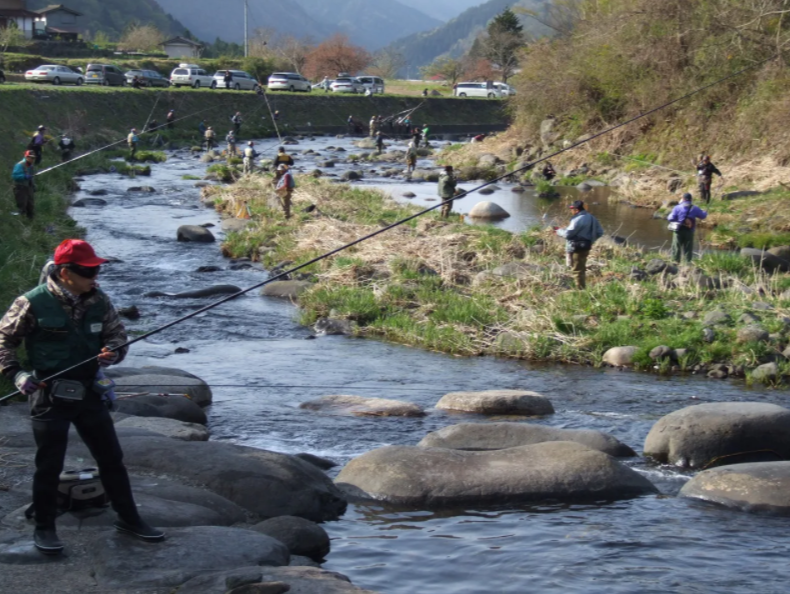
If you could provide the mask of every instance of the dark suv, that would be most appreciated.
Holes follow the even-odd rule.
[[[111,65],[99,64],[88,64],[85,75],[85,84],[99,84],[103,86],[117,85],[124,86],[127,84],[125,74],[117,67]]]

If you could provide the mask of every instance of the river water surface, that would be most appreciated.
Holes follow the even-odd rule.
[[[437,400],[448,391],[517,388],[539,391],[551,399],[557,414],[534,421],[557,427],[597,429],[610,432],[639,451],[652,424],[664,414],[699,402],[756,401],[788,405],[788,393],[692,377],[661,379],[649,375],[573,367],[539,366],[490,358],[461,359],[375,341],[340,337],[317,337],[296,323],[293,305],[251,293],[134,346],[126,364],[175,366],[199,375],[212,385],[215,399],[208,412],[213,438],[287,453],[310,452],[344,462],[371,449],[391,444],[415,445],[428,432],[453,423],[487,419],[432,410]],[[356,585],[389,594],[442,593],[632,593],[787,592],[790,519],[744,514],[692,503],[674,497],[688,477],[670,468],[656,468],[638,459],[628,462],[659,485],[662,495],[591,505],[536,505],[505,509],[403,510],[374,506],[351,506],[342,520],[324,525],[332,538],[332,551],[324,567],[348,575]],[[71,209],[100,254],[118,259],[102,272],[102,285],[118,305],[138,305],[144,317],[126,325],[133,334],[147,331],[205,305],[209,301],[143,297],[149,291],[173,292],[225,283],[246,287],[266,279],[266,272],[258,269],[231,270],[231,264],[220,257],[217,245],[176,243],[178,225],[212,223],[220,239],[218,215],[200,205],[198,189],[182,175],[203,175],[206,168],[186,152],[174,152],[165,164],[154,165],[152,177],[133,180],[112,174],[84,178],[79,199],[91,191],[106,190],[106,207]],[[331,394],[351,394],[408,400],[427,408],[428,416],[421,419],[339,417],[300,410],[299,403]],[[622,208],[602,194],[588,202],[610,232],[637,239],[652,247],[661,245],[664,226],[645,211]],[[503,184],[496,195],[478,198],[497,201],[515,215],[501,225],[513,230],[565,215],[562,204],[540,204],[532,194],[514,194]],[[380,186],[401,201],[404,190],[418,194],[412,201],[431,204],[436,185],[369,179],[363,183]],[[318,139],[292,148],[322,150],[330,143],[358,153],[343,139]],[[129,186],[152,185],[156,193],[127,192]],[[219,273],[197,273],[198,266],[221,266]],[[309,171],[314,165],[302,159],[300,167]],[[463,212],[472,205],[460,204],[455,210]],[[175,354],[179,346],[190,352]]]

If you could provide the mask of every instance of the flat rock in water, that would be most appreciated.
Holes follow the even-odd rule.
[[[269,296],[281,298],[295,299],[300,295],[312,287],[312,283],[305,281],[274,281],[264,286],[261,291],[261,296]]]
[[[790,516],[790,462],[760,462],[724,466],[700,472],[683,486],[679,496],[705,501],[748,512],[763,513]]]
[[[176,528],[167,531],[167,541],[154,545],[114,532],[100,534],[90,546],[90,553],[97,583],[101,588],[175,588],[195,577],[210,571],[218,571],[256,565],[284,566],[289,563],[289,553],[285,545],[268,536],[247,530],[223,527],[203,526],[188,528]]]
[[[565,502],[608,499],[621,499],[658,492],[653,484],[637,472],[608,455],[573,442],[557,441],[493,451],[476,452],[438,448],[426,448],[406,446],[390,446],[374,450],[352,460],[338,475],[336,482],[352,498],[369,499],[420,508],[462,505],[495,505],[556,500]]]
[[[300,408],[310,410],[357,416],[385,416],[418,417],[426,416],[424,410],[416,404],[395,400],[379,398],[368,398],[350,395],[331,395],[300,404]]]
[[[146,430],[167,437],[184,441],[208,441],[210,436],[209,430],[203,425],[195,423],[189,423],[167,418],[129,416],[117,422],[115,427],[132,427]]]
[[[417,197],[415,196],[417,195],[412,192],[406,192],[401,195],[405,198],[409,198],[409,199],[413,198]]]
[[[255,525],[250,529],[269,536],[281,542],[287,546],[291,555],[305,556],[316,561],[321,561],[330,553],[330,539],[325,530],[317,524],[302,518],[290,516],[283,516],[269,519]]]
[[[279,582],[288,584],[291,588],[289,594],[376,594],[375,592],[361,589],[353,585],[347,577],[341,574],[311,567],[249,567],[220,572],[215,572],[194,578],[178,589],[178,594],[226,594],[228,584],[244,583],[246,584]],[[255,593],[255,590],[250,590],[250,594]]]
[[[623,347],[615,347],[608,350],[604,354],[602,359],[604,363],[617,367],[631,366],[635,355],[638,351],[638,347],[632,346],[625,346]]]
[[[502,219],[510,217],[510,214],[497,204],[489,201],[485,201],[476,204],[471,210],[469,216],[473,218],[490,219]]]
[[[442,397],[436,405],[437,409],[483,414],[504,415],[524,415],[528,416],[554,414],[554,409],[550,401],[544,396],[535,392],[518,390],[490,390],[478,392],[455,392],[449,393]]]
[[[83,198],[77,200],[72,203],[71,207],[102,207],[108,204],[106,200],[98,198]]]
[[[500,423],[466,423],[449,426],[428,434],[417,446],[422,447],[444,448],[474,451],[498,450],[553,441],[572,441],[616,457],[631,457],[637,455],[634,451],[611,435],[597,430],[579,429],[563,429],[528,423],[498,422]]]
[[[165,438],[140,436],[121,438],[125,461],[128,466],[202,485],[207,489],[264,518],[292,515],[319,522],[337,519],[345,511],[346,503],[343,496],[320,469],[294,456],[220,442],[186,442]]]
[[[215,241],[214,235],[206,228],[196,225],[181,225],[177,231],[177,240],[183,242],[211,243]]]
[[[790,460],[790,409],[773,404],[749,402],[718,402],[687,407],[666,415],[653,426],[646,439],[644,446],[644,454],[662,462],[686,468],[701,468],[717,462],[724,464],[762,460]]]
[[[209,406],[213,399],[212,391],[205,381],[190,377],[150,373],[112,378],[116,385],[116,392],[130,393],[171,394],[181,397],[185,396],[192,402],[201,407]]]

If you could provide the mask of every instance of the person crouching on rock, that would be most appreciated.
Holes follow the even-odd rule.
[[[34,545],[45,554],[60,554],[64,547],[56,532],[58,487],[68,443],[69,428],[73,424],[98,465],[101,481],[118,517],[115,528],[148,542],[164,540],[164,533],[148,525],[139,515],[108,405],[96,380],[102,367],[120,363],[127,354],[127,335],[117,312],[107,295],[99,289],[96,280],[104,259],[97,257],[92,247],[83,240],[66,239],[55,250],[54,268],[43,284],[16,299],[0,321],[0,372],[29,398],[33,433],[37,449],[33,485]],[[15,351],[24,343],[31,371],[24,371]],[[41,380],[52,376],[56,378],[46,384]]]
[[[576,278],[578,289],[586,289],[586,262],[592,246],[604,233],[602,226],[594,216],[584,209],[584,201],[576,200],[569,207],[573,215],[568,226],[563,229],[555,228],[556,234],[566,239],[566,246],[567,262]]]

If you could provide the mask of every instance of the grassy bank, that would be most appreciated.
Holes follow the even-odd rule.
[[[790,277],[768,277],[745,259],[733,254],[708,255],[675,274],[646,274],[649,257],[637,249],[599,242],[589,258],[589,291],[577,291],[564,264],[564,244],[549,230],[536,229],[516,235],[491,227],[443,221],[433,213],[313,266],[314,287],[299,298],[301,322],[308,325],[325,316],[355,321],[359,334],[461,356],[492,355],[540,361],[601,365],[605,351],[615,346],[636,346],[635,368],[706,372],[718,363],[732,366],[729,372],[736,376],[775,358],[780,361],[780,372],[790,372],[780,353],[787,346],[790,299],[784,292],[790,285]],[[397,204],[377,192],[302,178],[295,196],[297,211],[311,203],[319,207],[313,214],[300,213],[288,222],[273,205],[268,178],[248,177],[231,187],[210,189],[207,200],[214,200],[219,210],[236,211],[240,200],[250,205],[255,221],[247,230],[231,235],[223,249],[231,257],[251,256],[271,266],[283,261],[303,262],[414,212],[412,207]],[[652,361],[650,351],[662,345],[679,350],[677,360]],[[729,317],[706,334],[704,316],[719,309]],[[758,323],[767,332],[754,341],[745,336],[744,327]]]

